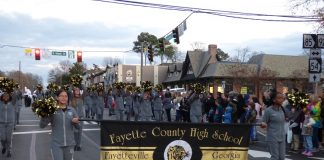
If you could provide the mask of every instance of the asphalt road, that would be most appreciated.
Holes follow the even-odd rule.
[[[0,155],[0,160],[51,160],[50,145],[49,147],[50,139],[50,126],[44,129],[40,129],[38,125],[39,121],[38,117],[33,114],[29,108],[23,108],[21,111],[21,117],[20,124],[16,128],[13,138],[13,155],[11,158],[7,158],[3,155]],[[94,122],[85,122],[84,126],[84,130],[82,140],[82,151],[75,152],[74,160],[99,160],[100,134],[100,130],[98,124]],[[249,146],[249,160],[259,160],[268,159],[269,155],[264,138],[263,134],[258,134],[259,141]],[[299,153],[295,153],[287,152],[286,159],[297,160],[303,160],[307,159],[307,158]],[[324,159],[324,151],[318,152],[320,153],[315,153],[313,157],[309,159]],[[105,118],[109,118],[105,110]]]

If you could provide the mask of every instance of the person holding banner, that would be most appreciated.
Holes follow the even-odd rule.
[[[15,119],[15,109],[12,103],[12,97],[10,93],[6,92],[4,92],[0,97],[0,138],[2,146],[2,154],[3,154],[7,153],[6,157],[11,157],[12,141],[12,135],[14,127]]]
[[[272,104],[267,108],[266,109],[264,113],[261,125],[262,128],[267,128],[267,134],[266,139],[271,157],[272,160],[284,160],[285,158],[286,145],[285,138],[285,115],[282,106],[282,104],[285,98],[284,95],[274,90],[270,94],[270,99]]]
[[[84,116],[84,102],[80,94],[80,89],[77,87],[76,86],[73,90],[73,97],[70,104],[76,111],[79,118],[83,118]],[[82,123],[80,123],[80,127],[75,129],[74,132],[74,136],[76,144],[74,150],[77,151],[81,151],[81,146],[82,128]]]
[[[150,93],[149,91],[145,91],[143,95],[143,97],[140,102],[140,117],[141,121],[151,121],[152,119],[153,114],[152,111],[152,104],[151,100]]]
[[[154,111],[155,120],[159,122],[160,121],[162,121],[162,94],[163,94],[162,91],[157,88],[156,87],[156,91],[153,91],[152,94],[153,112]]]
[[[52,159],[55,160],[72,160],[73,158],[75,142],[74,135],[74,128],[80,128],[79,122],[80,123],[77,113],[74,108],[68,106],[68,94],[66,90],[61,89],[59,90],[58,90],[56,94],[57,98],[58,110],[53,114],[48,117],[41,118],[40,123],[40,128],[44,128],[50,123],[51,123],[52,131],[51,149]]]

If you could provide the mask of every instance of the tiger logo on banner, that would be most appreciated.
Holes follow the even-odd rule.
[[[191,160],[192,150],[189,144],[186,142],[182,140],[178,140],[171,142],[166,148],[164,154],[164,159],[167,160]]]

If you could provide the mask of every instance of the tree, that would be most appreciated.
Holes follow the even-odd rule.
[[[171,60],[172,62],[172,59],[176,52],[177,48],[172,46],[173,45],[168,45],[170,46],[165,47],[165,49],[164,53],[167,59],[167,61]],[[162,64],[162,61],[161,62]]]
[[[103,60],[102,65],[104,66],[108,66],[108,65],[112,66],[116,64],[121,64],[122,62],[123,61],[119,58],[115,57],[105,57]]]
[[[194,42],[190,44],[193,50],[197,50],[204,51],[205,49],[204,45],[206,45],[204,43],[196,41],[197,42]]]
[[[237,53],[237,55],[232,58],[231,61],[236,62],[241,62],[239,63],[246,62],[247,62],[251,56],[250,55],[251,51],[249,47],[244,47],[246,48],[238,48],[236,49]]]
[[[78,62],[72,64],[74,65],[69,69],[69,74],[70,76],[73,75],[77,74],[82,75],[85,73],[86,69],[86,64],[84,63],[76,63]]]
[[[43,81],[41,76],[30,73],[25,73],[17,71],[11,71],[7,73],[7,77],[11,78],[12,79],[17,83],[19,83],[19,76],[20,78],[20,84],[21,88],[26,87],[32,90],[34,89],[37,84],[42,84]]]
[[[173,56],[171,60],[173,61],[171,62],[183,62],[185,59],[186,53],[178,51],[176,51]]]
[[[216,57],[218,61],[224,61],[228,59],[229,57],[228,53],[225,53],[224,51],[219,48],[217,48],[217,57]]]
[[[139,33],[141,34],[137,36],[137,41],[135,41],[133,42],[134,46],[133,47],[133,51],[137,53],[141,53],[142,51],[142,44],[145,47],[149,47],[147,46],[152,45],[157,46],[158,42],[158,40],[156,36],[154,35],[152,35],[147,32],[141,32],[143,33]]]
[[[0,77],[4,77],[5,76],[5,72],[4,72],[0,70]]]
[[[72,67],[72,63],[68,60],[63,60],[65,61],[60,61],[59,63],[60,69],[64,72],[68,72],[71,67]]]
[[[293,13],[294,13],[299,10],[305,11],[309,13],[309,15],[315,17],[319,17],[319,19],[317,29],[323,31],[324,27],[324,1],[322,0],[290,0],[291,2],[292,9]]]

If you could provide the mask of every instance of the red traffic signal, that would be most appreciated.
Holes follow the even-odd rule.
[[[82,51],[78,51],[77,54],[77,62],[82,62]]]
[[[40,50],[41,49],[37,48],[35,50],[35,60],[40,60],[40,55],[41,57],[40,53]]]

